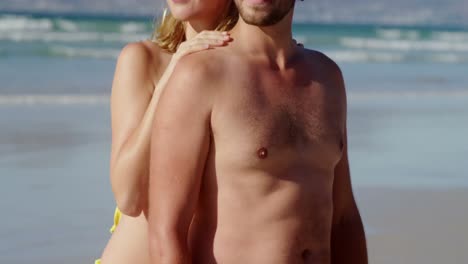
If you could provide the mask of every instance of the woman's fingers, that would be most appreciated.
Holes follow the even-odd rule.
[[[205,40],[209,40],[227,42],[231,40],[231,38],[228,33],[219,32],[213,31],[209,32],[204,32],[200,33],[191,40],[189,41]]]
[[[182,56],[185,55],[186,55],[200,51],[206,50],[212,47],[208,44],[201,43],[197,43],[192,45],[184,51],[183,52]]]
[[[228,41],[223,39],[218,39],[212,38],[214,39],[195,39],[193,42],[189,43],[194,45],[199,44],[205,44],[213,46],[221,46],[223,45]]]
[[[207,41],[199,41],[197,42],[191,43],[182,49],[180,47],[178,51],[180,57],[181,56],[182,56],[195,52],[208,49],[213,47],[220,46],[224,45],[224,43],[213,42]]]
[[[218,37],[229,36],[229,33],[225,31],[203,31],[199,33],[195,36],[195,38],[200,37],[205,38]]]
[[[218,47],[226,45],[227,42],[231,41],[231,38],[227,32],[211,31],[203,31],[191,39],[184,42],[180,45],[175,55],[176,58],[179,58],[188,54],[204,50],[211,48]]]
[[[207,47],[204,49],[207,49],[211,47],[217,47],[224,46],[227,41],[229,41],[229,40],[217,38],[196,38],[198,39],[193,39],[189,41],[188,41],[179,47],[178,54],[179,52],[184,54],[188,52],[192,53],[192,50],[196,50],[196,51],[200,50],[200,47]]]

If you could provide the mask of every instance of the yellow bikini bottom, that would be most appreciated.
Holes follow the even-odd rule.
[[[112,227],[111,226],[110,231],[112,234],[115,230],[120,221],[122,213],[121,212],[118,208],[118,207],[115,208],[114,217],[114,221]],[[100,259],[96,259],[94,264],[101,264],[101,260]]]

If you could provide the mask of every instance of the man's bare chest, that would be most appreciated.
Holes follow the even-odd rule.
[[[318,83],[300,87],[290,86],[268,86],[254,81],[249,84],[230,89],[223,96],[214,109],[213,118],[214,125],[213,129],[216,136],[225,146],[232,145],[247,156],[255,156],[260,159],[277,158],[292,158],[296,159],[301,156],[325,155],[331,160],[335,160],[335,156],[341,154],[343,135],[344,113],[340,95],[335,93],[332,87],[327,87]]]

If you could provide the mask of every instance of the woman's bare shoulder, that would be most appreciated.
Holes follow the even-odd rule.
[[[129,64],[132,66],[140,65],[153,70],[160,67],[170,56],[167,52],[160,48],[158,44],[153,42],[149,40],[134,42],[126,44],[121,51],[118,59],[118,63]]]
[[[164,71],[170,58],[170,54],[161,49],[158,44],[146,39],[145,41],[134,42],[126,44],[122,49],[118,57],[115,74],[115,79],[132,79],[135,83],[144,84],[145,88],[152,92],[153,81],[159,77]]]

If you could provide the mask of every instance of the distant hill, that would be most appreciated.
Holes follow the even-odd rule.
[[[306,0],[296,2],[296,21],[342,23],[378,23],[403,25],[442,24],[468,26],[468,0],[341,0]],[[0,0],[0,10],[36,12],[54,12],[81,13],[138,15],[151,16],[160,13],[165,4],[162,0],[70,0]]]

